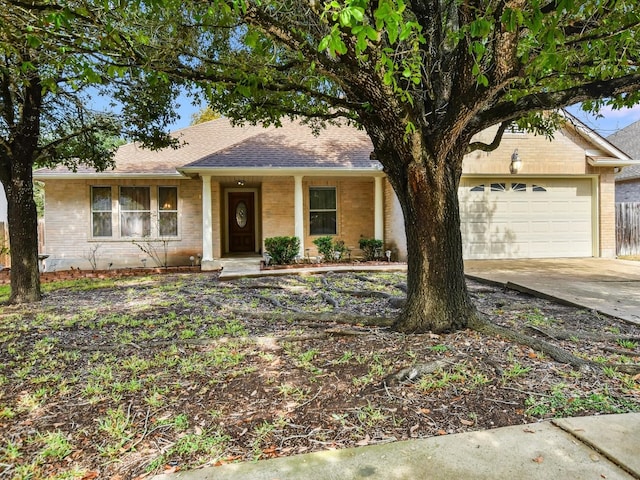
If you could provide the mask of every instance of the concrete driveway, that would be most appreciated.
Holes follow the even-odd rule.
[[[640,262],[598,258],[580,258],[578,259],[528,259],[506,260],[475,260],[465,261],[465,272],[468,277],[503,285],[513,289],[556,300],[597,311],[635,324],[640,326]]]

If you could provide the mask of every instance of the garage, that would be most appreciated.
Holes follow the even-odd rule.
[[[593,257],[593,213],[592,182],[590,178],[570,178],[560,179],[511,177],[513,178],[467,178],[462,180],[459,192],[460,196],[461,226],[465,259],[579,257]]]

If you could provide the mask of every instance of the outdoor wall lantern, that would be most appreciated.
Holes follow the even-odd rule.
[[[509,169],[511,174],[515,174],[519,172],[519,171],[522,167],[522,161],[519,156],[518,151],[516,148],[511,156],[511,161]]]
[[[238,180],[237,183],[238,186],[243,186],[245,185],[245,181],[243,180]]]

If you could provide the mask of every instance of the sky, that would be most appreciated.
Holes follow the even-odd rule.
[[[587,126],[594,130],[602,136],[606,138],[614,133],[630,124],[640,120],[640,105],[637,105],[630,109],[613,110],[609,107],[604,108],[601,113],[601,117],[596,117],[582,111],[577,107],[568,107],[569,112],[575,116]]]

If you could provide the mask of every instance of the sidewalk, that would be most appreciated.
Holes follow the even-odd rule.
[[[398,480],[507,479],[512,480],[591,479],[595,480],[640,479],[640,413],[571,418],[533,424],[364,447],[320,452],[257,462],[249,462],[156,476],[154,480],[356,480]]]

